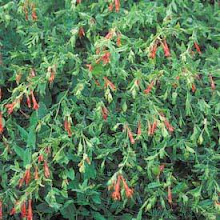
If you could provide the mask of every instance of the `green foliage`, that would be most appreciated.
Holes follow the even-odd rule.
[[[4,219],[18,219],[21,211],[20,206],[25,201],[32,200],[33,219],[90,219],[101,220],[121,219],[125,220],[158,219],[205,219],[216,220],[220,218],[220,90],[220,6],[218,1],[162,0],[153,1],[145,0],[120,0],[120,11],[116,13],[117,1],[107,0],[82,1],[74,0],[57,1],[27,0],[16,1],[0,0],[0,77],[1,99],[0,108],[3,118],[0,123],[4,127],[0,139],[0,162],[1,184],[0,199],[2,206]],[[114,200],[113,192],[117,186],[118,180],[120,189],[120,200]],[[17,214],[9,215],[14,206]],[[111,2],[114,8],[110,12]],[[27,106],[30,98],[31,107]],[[132,194],[129,199],[128,191]]]

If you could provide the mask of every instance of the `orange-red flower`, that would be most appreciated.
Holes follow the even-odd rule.
[[[163,171],[165,167],[165,164],[163,164],[159,166],[160,172],[164,172]]]
[[[66,116],[64,123],[64,127],[67,132],[69,137],[72,135],[71,126],[71,124],[67,117]]]
[[[31,68],[30,71],[30,75],[31,77],[35,77],[36,75],[35,69],[33,68]]]
[[[164,123],[169,132],[171,133],[175,130],[174,129],[172,126],[165,117],[163,113],[160,113],[160,114],[163,118],[164,119]]]
[[[26,218],[27,214],[26,205],[26,201],[24,201],[21,206],[21,218]]]
[[[172,187],[168,186],[168,201],[171,206],[172,204],[172,193],[171,188]]]
[[[43,155],[41,153],[38,157],[38,161],[39,163],[43,161],[44,159]]]
[[[2,112],[0,112],[0,134],[2,134],[4,129],[3,123],[3,119]]]
[[[209,77],[211,85],[211,89],[214,90],[215,90],[216,86],[215,87],[215,83],[212,77],[212,75],[209,75]]]
[[[146,94],[150,93],[150,92],[152,89],[154,85],[154,81],[153,81],[148,85],[147,89],[144,90],[145,95]]]
[[[13,207],[10,212],[10,215],[15,215],[16,214],[16,210],[15,207]]]
[[[117,44],[118,47],[122,46],[121,45],[121,37],[122,36],[118,35],[116,44]]]
[[[32,207],[32,201],[30,198],[28,202],[28,207],[27,220],[33,220],[33,216]]]
[[[81,0],[77,0],[77,4],[80,4],[81,2]]]
[[[150,51],[150,55],[148,56],[152,59],[155,59],[158,46],[158,42],[156,42],[158,41],[154,42],[154,44]]]
[[[135,141],[132,133],[129,127],[127,125],[127,130],[128,136],[130,140],[131,144],[135,144]]]
[[[80,27],[79,29],[79,33],[78,33],[80,38],[84,37],[85,36],[85,32],[83,27]]]
[[[28,22],[28,12],[27,5],[28,7],[27,2],[28,1],[26,1],[23,7],[23,10],[25,14],[25,18]]]
[[[196,49],[199,54],[202,54],[200,47],[195,41],[194,44],[194,45]]]
[[[164,123],[169,132],[171,133],[175,130],[174,129],[170,123],[165,119]]]
[[[25,181],[26,185],[28,185],[31,179],[31,175],[30,168],[26,170],[25,175]]]
[[[49,178],[50,174],[50,173],[47,161],[44,161],[44,174],[46,178]]]
[[[19,180],[19,182],[18,187],[21,188],[24,182],[25,178],[25,176]]]
[[[32,18],[34,21],[38,21],[37,20],[38,17],[37,17],[35,4],[32,4]]]
[[[120,11],[120,0],[115,0],[115,11],[118,12]]]
[[[125,179],[122,177],[123,184],[125,191],[126,196],[127,198],[131,198],[133,196],[134,190],[128,187],[128,185]]]
[[[105,88],[110,87],[112,91],[115,91],[116,89],[115,85],[106,77],[104,77],[105,84]]]
[[[165,57],[169,57],[170,55],[170,51],[166,41],[166,39],[164,39],[162,43],[163,48]]]
[[[120,200],[121,199],[120,188],[121,175],[118,175],[116,184],[115,185],[114,190],[112,194],[113,201],[114,200]]]
[[[140,137],[142,133],[141,126],[141,122],[139,120],[138,124],[137,133],[137,137]]]
[[[105,39],[112,39],[114,32],[113,31],[109,31],[107,35],[106,34]]]
[[[148,131],[148,135],[154,135],[155,132],[157,128],[157,121],[154,121],[152,125],[149,125]]]
[[[104,64],[106,64],[110,62],[110,56],[111,56],[110,52],[106,52],[102,57],[103,58],[101,58]]]
[[[55,77],[56,69],[55,64],[53,67],[49,66],[48,69],[48,73],[50,74],[49,81],[51,83],[54,81]]]
[[[8,114],[11,114],[13,111],[16,104],[16,101],[12,102],[14,103],[8,104],[5,106],[8,110]]]
[[[104,120],[106,120],[108,116],[108,110],[104,105],[102,108],[102,116]]]
[[[105,54],[99,58],[96,62],[97,64],[101,62],[99,61],[103,61],[104,64],[106,64],[110,62],[110,56],[111,56],[110,52],[106,51],[108,52],[105,52]]]
[[[30,109],[31,107],[31,100],[28,94],[26,94],[27,104]]]
[[[196,91],[196,87],[194,83],[192,85],[192,92],[194,93]]]
[[[91,72],[93,70],[93,66],[90,64],[86,64],[86,66],[89,70]]]
[[[39,179],[38,169],[36,165],[35,170],[34,179],[37,180]]]
[[[111,13],[113,9],[113,3],[110,3],[108,7],[108,9]]]
[[[16,208],[14,208],[18,205],[18,201],[16,201],[13,208],[11,209],[10,214],[11,215],[15,215],[16,213]]]
[[[32,99],[33,105],[33,109],[36,110],[39,108],[39,105],[36,100],[34,94],[32,90],[31,92]]]

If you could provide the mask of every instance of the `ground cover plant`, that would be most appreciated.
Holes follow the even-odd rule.
[[[102,220],[121,219],[125,220],[158,219],[170,220],[175,219],[207,219],[216,220],[220,218],[220,51],[220,5],[218,1],[162,0],[151,1],[147,0],[48,0],[0,0],[0,175],[0,219],[60,219],[89,219]]]

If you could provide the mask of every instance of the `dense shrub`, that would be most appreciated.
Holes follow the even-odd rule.
[[[168,219],[218,219],[220,211],[220,91],[220,10],[218,1],[162,0],[151,1],[147,0],[80,0],[24,0],[18,1],[0,0],[0,100],[0,127],[1,139],[0,148],[1,158],[0,165],[1,179],[0,208],[0,219],[63,219],[124,219]]]

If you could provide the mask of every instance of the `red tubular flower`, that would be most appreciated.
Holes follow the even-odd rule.
[[[35,77],[36,75],[35,69],[33,68],[31,68],[30,71],[30,75],[31,77]]]
[[[110,56],[111,56],[110,52],[106,52],[101,58],[104,64],[106,64],[110,62]]]
[[[31,198],[28,202],[28,207],[27,220],[33,220],[33,216],[32,207],[32,202]]]
[[[215,205],[220,206],[220,202],[216,201],[215,200]]]
[[[100,54],[100,48],[97,48],[96,51],[96,55]]]
[[[154,135],[155,132],[157,128],[157,123],[158,122],[154,121],[151,128],[150,135]]]
[[[120,191],[120,187],[121,175],[118,175],[116,185],[115,183],[114,192],[113,191],[112,196],[113,200],[120,200],[121,198]]]
[[[165,168],[165,164],[161,164],[163,165],[160,165],[159,170],[160,168],[160,173],[163,172],[164,168]]]
[[[120,0],[115,0],[115,11],[118,12],[120,11]]]
[[[214,90],[215,90],[216,86],[215,87],[215,83],[211,75],[209,75],[209,77],[211,85],[211,89]]]
[[[28,22],[28,15],[27,2],[26,2],[23,7],[23,10],[25,14],[25,18]]]
[[[86,64],[86,66],[89,70],[91,72],[93,70],[93,66],[90,64]]]
[[[150,56],[148,56],[152,59],[155,59],[158,46],[158,43],[156,42],[154,42],[154,44],[152,48],[151,47]]]
[[[125,179],[122,177],[123,184],[125,191],[126,196],[127,198],[131,198],[133,196],[134,190],[128,187],[128,185]]]
[[[24,182],[25,178],[25,176],[19,180],[19,184],[18,187],[21,188]]]
[[[172,125],[170,125],[170,123],[165,119],[164,123],[169,132],[172,133],[174,131],[174,127],[173,129]]]
[[[15,215],[16,214],[16,210],[15,207],[13,207],[10,212],[10,215]]]
[[[172,126],[165,117],[163,113],[160,113],[160,114],[163,118],[164,119],[164,123],[169,132],[171,133],[175,130],[174,129]]]
[[[29,95],[26,94],[27,104],[30,109],[31,107],[31,100],[29,96]]]
[[[118,35],[116,44],[117,44],[118,47],[122,46],[121,45],[121,37],[122,36]]]
[[[93,77],[94,80],[96,85],[99,86],[100,86],[100,84],[98,80]]]
[[[38,157],[38,161],[39,163],[43,161],[44,159],[42,154],[41,153]]]
[[[18,201],[16,201],[13,208],[11,209],[10,214],[11,215],[15,215],[16,213],[16,206],[18,205]]]
[[[21,218],[26,218],[27,216],[26,203],[26,201],[24,201],[21,206]]]
[[[171,206],[172,204],[172,193],[171,188],[172,187],[168,186],[168,201]]]
[[[105,84],[105,88],[110,87],[112,91],[115,91],[116,89],[115,85],[106,77],[104,77]]]
[[[104,105],[102,108],[102,116],[104,120],[107,120],[108,114],[108,110]]]
[[[169,57],[170,56],[170,52],[169,48],[165,39],[164,39],[162,44],[164,52],[165,57]]]
[[[50,174],[50,173],[47,161],[44,161],[44,174],[46,178],[49,178]]]
[[[3,123],[3,119],[2,112],[0,112],[0,134],[2,134],[4,129]]]
[[[85,32],[83,27],[80,27],[79,29],[79,33],[78,33],[80,38],[84,37],[85,36]]]
[[[142,133],[141,128],[141,122],[139,120],[138,124],[137,133],[137,137],[140,137]]]
[[[71,126],[71,124],[67,117],[66,118],[64,122],[64,127],[67,132],[69,137],[72,135]]]
[[[16,102],[12,102],[14,103],[8,104],[5,106],[8,110],[8,114],[10,115],[13,111],[16,104]]]
[[[146,94],[150,93],[150,92],[152,89],[154,85],[154,81],[153,81],[148,85],[147,89],[144,90],[145,95]]]
[[[77,0],[77,4],[80,4],[81,2],[81,0]]]
[[[37,180],[39,179],[38,169],[36,165],[35,170],[34,179]]]
[[[3,214],[2,201],[0,201],[0,220],[4,219],[3,218]]]
[[[135,141],[132,133],[129,127],[127,127],[127,131],[129,139],[130,139],[130,143],[133,144],[135,144]]]
[[[34,21],[38,21],[37,20],[38,17],[37,17],[35,4],[32,4],[32,18]]]
[[[106,34],[105,39],[112,39],[114,31],[113,33],[113,31],[109,31],[107,35]]]
[[[26,185],[28,185],[31,179],[31,177],[30,168],[26,170],[25,175],[25,181]]]
[[[196,91],[196,87],[194,83],[192,85],[192,92],[194,93]]]
[[[48,69],[48,73],[50,74],[49,81],[51,83],[54,81],[55,77],[56,70],[56,66],[54,65],[53,67],[49,66]]]
[[[39,105],[36,100],[34,94],[32,90],[31,92],[33,105],[33,109],[36,110],[39,108]]]
[[[196,49],[199,54],[202,54],[201,50],[199,46],[195,41],[194,44],[194,45]]]
[[[111,13],[113,10],[113,3],[110,3],[108,7],[108,9]]]

